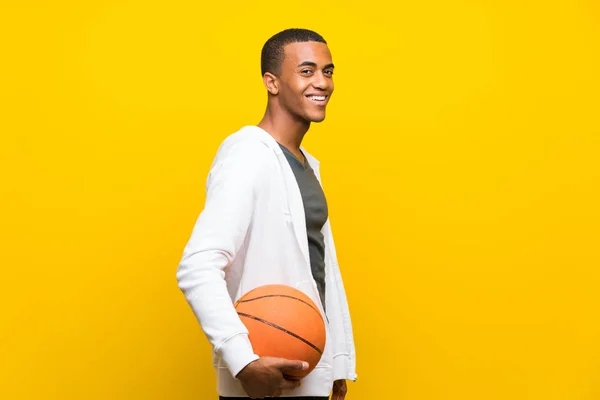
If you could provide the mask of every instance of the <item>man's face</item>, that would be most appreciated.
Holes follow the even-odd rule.
[[[334,86],[332,77],[334,68],[329,50],[326,44],[318,42],[301,42],[288,44],[284,47],[285,57],[281,67],[281,72],[279,77],[280,85],[279,96],[281,105],[289,112],[296,117],[311,122],[320,122],[324,120],[326,106],[334,90]]]

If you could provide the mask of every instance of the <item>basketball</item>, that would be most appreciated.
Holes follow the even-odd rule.
[[[311,299],[301,291],[285,285],[265,285],[249,291],[235,302],[235,308],[242,321],[249,331],[249,338],[255,353],[261,357],[278,357],[293,360],[305,361],[309,363],[309,369],[305,371],[290,371],[285,374],[286,379],[297,380],[301,379],[313,370],[321,358],[324,349],[326,338],[325,325],[319,309]]]

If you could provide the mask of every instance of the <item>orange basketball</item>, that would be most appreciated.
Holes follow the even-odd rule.
[[[265,285],[250,291],[236,301],[235,308],[242,321],[249,331],[249,339],[256,354],[260,356],[280,357],[285,359],[305,361],[309,363],[309,369],[305,371],[290,371],[285,378],[299,380],[312,371],[321,358],[324,349],[326,338],[325,325],[319,309],[311,299],[301,291],[285,285]]]

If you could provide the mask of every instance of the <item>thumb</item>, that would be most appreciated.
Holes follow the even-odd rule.
[[[274,367],[279,369],[296,370],[308,370],[309,366],[308,362],[297,360],[277,359],[273,364]]]

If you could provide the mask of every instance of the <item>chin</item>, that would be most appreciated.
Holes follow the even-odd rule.
[[[317,123],[321,122],[325,120],[325,113],[318,115],[313,115],[309,116],[308,120],[311,122]]]

